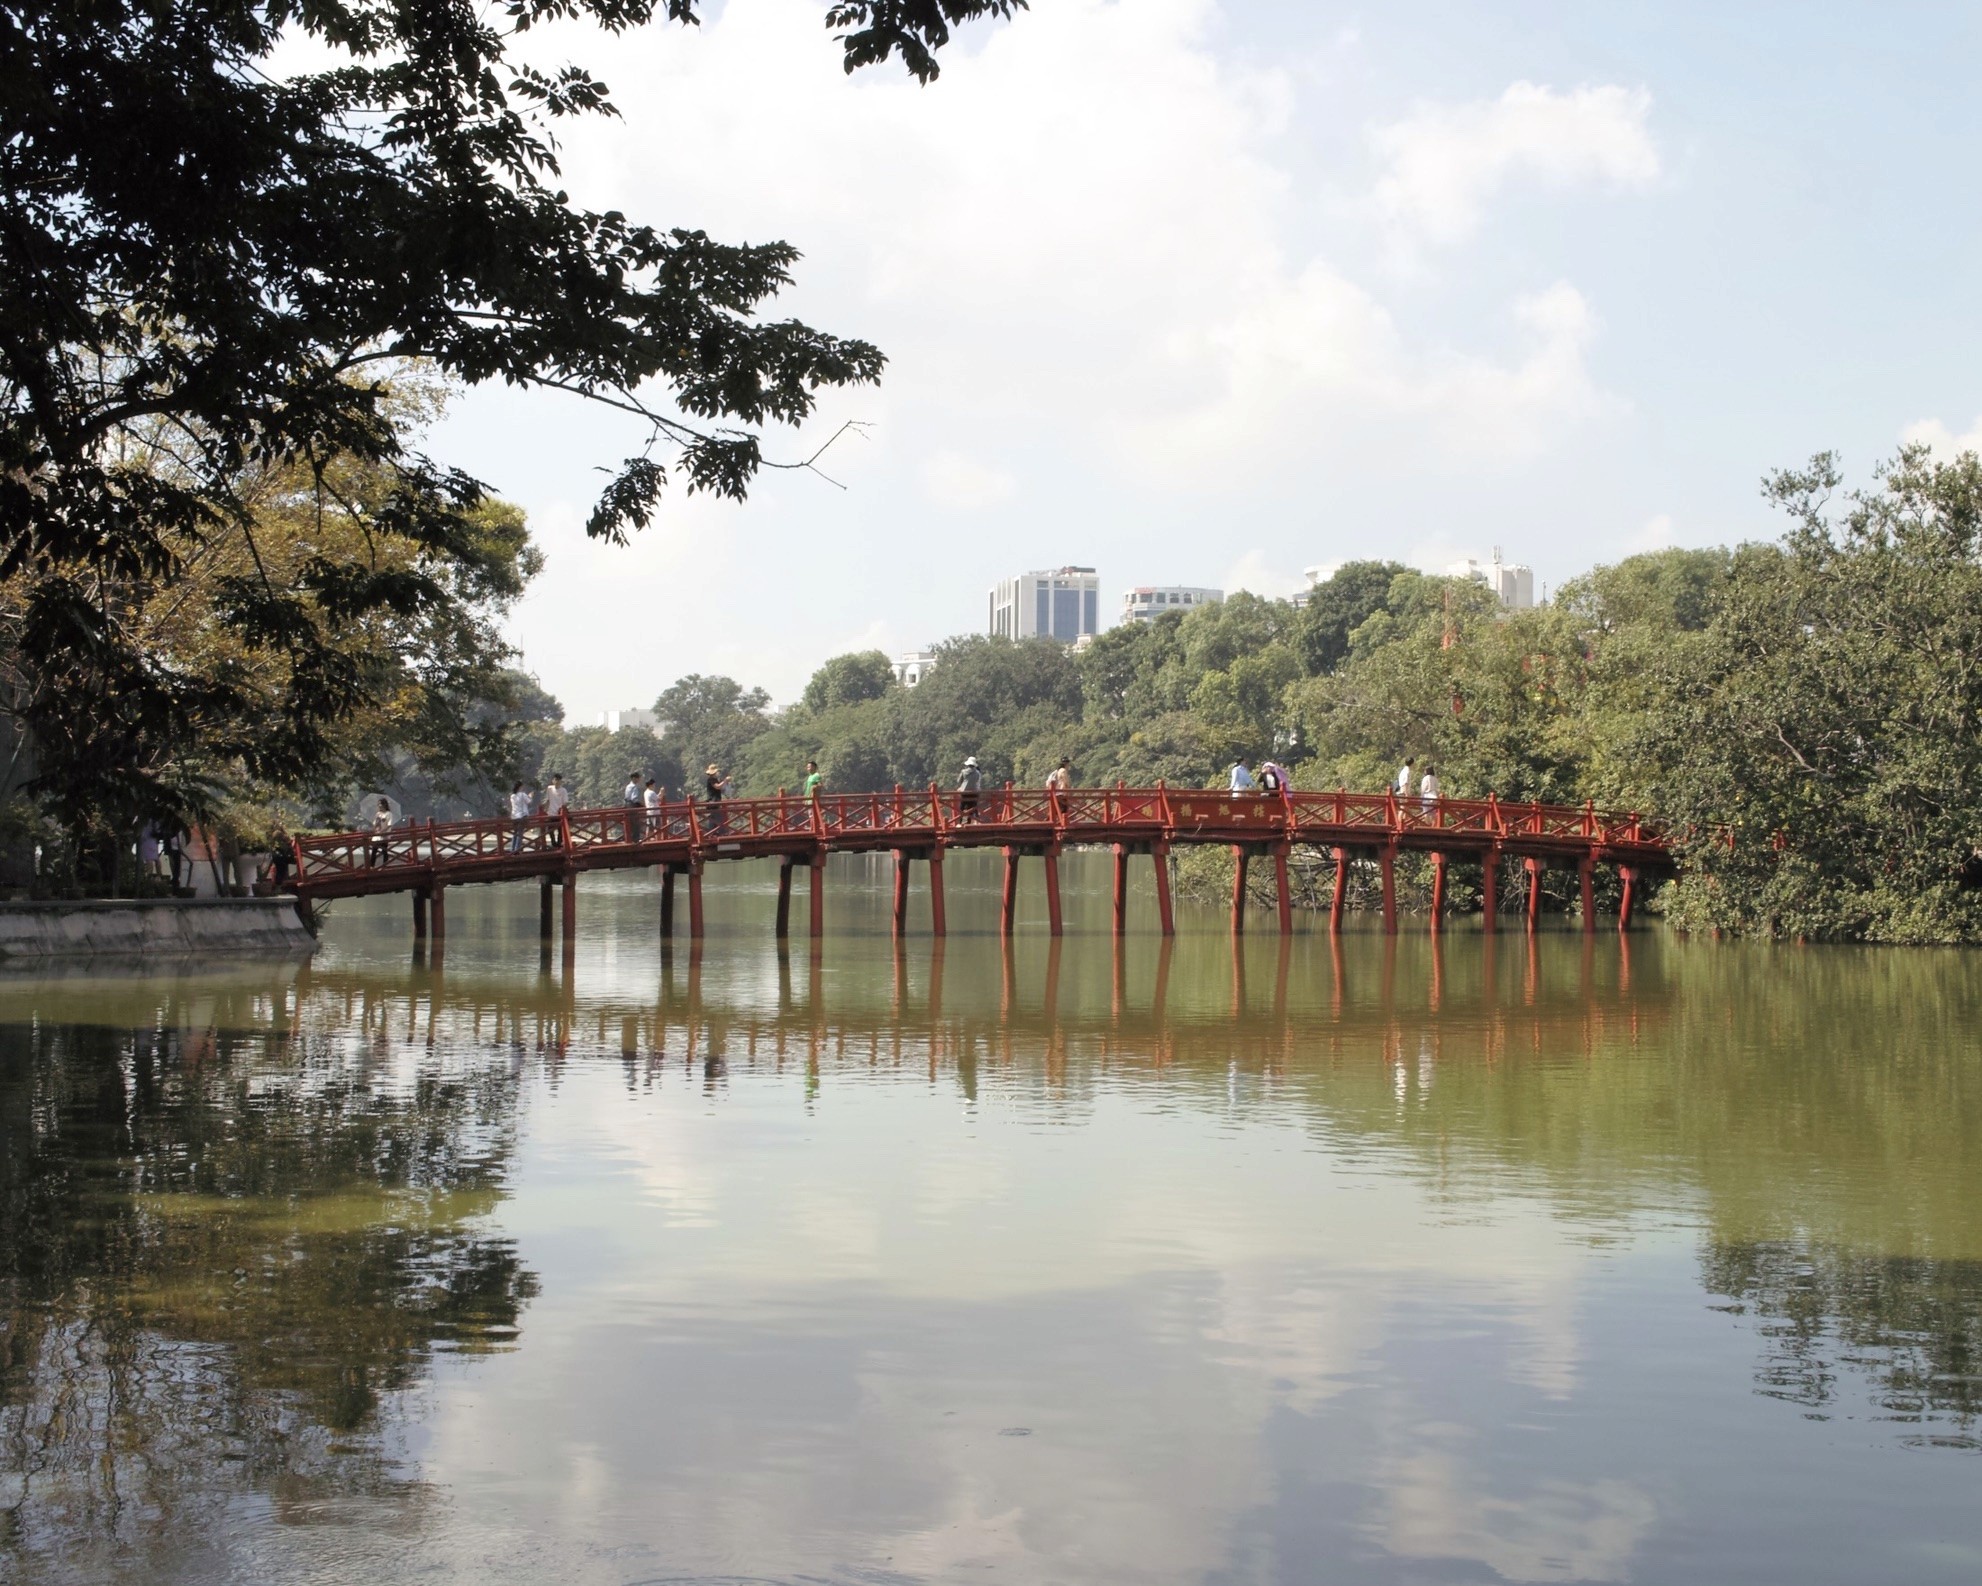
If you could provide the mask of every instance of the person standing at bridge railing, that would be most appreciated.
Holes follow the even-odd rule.
[[[718,835],[726,831],[726,818],[722,809],[723,800],[731,793],[731,781],[721,771],[717,763],[710,763],[705,770],[705,799],[709,812],[710,829]]]
[[[653,777],[646,781],[642,796],[644,819],[644,835],[650,838],[661,834],[661,809],[664,791]]]
[[[1257,786],[1251,772],[1249,758],[1241,754],[1234,762],[1231,768],[1229,778],[1229,791],[1233,794],[1250,794],[1257,791]]]
[[[377,866],[385,864],[389,858],[389,835],[395,823],[388,798],[380,796],[371,823],[371,838],[367,846],[367,865]]]
[[[1289,779],[1286,770],[1273,760],[1269,759],[1261,763],[1258,780],[1260,791],[1265,795],[1277,798],[1284,797],[1289,785]]]
[[[959,823],[976,823],[982,785],[982,775],[977,758],[973,755],[965,757],[957,785]]]
[[[1050,772],[1046,780],[1046,789],[1062,799],[1070,792],[1072,784],[1070,758],[1063,757],[1056,768]]]
[[[534,797],[522,781],[516,781],[509,799],[512,828],[510,853],[520,853],[523,845],[524,830],[533,812]]]
[[[1419,787],[1422,810],[1428,815],[1435,810],[1442,795],[1442,787],[1433,765],[1427,762]]]
[[[622,804],[627,811],[624,822],[624,839],[630,843],[641,839],[641,810],[644,805],[640,773],[636,770],[629,773],[629,778],[622,792]]]
[[[809,803],[816,799],[822,790],[824,779],[819,770],[817,761],[808,759],[805,766],[806,772],[801,788],[801,797]]]

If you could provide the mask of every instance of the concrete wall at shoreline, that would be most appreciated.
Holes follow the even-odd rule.
[[[250,898],[111,900],[0,903],[0,962],[102,956],[300,955],[314,951],[315,939],[303,925],[292,898]]]

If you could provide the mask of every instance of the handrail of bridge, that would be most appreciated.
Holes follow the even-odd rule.
[[[926,792],[835,793],[721,801],[671,800],[651,810],[625,805],[544,815],[401,824],[382,834],[366,831],[294,836],[297,882],[303,887],[361,874],[421,875],[554,855],[575,861],[604,848],[644,848],[661,857],[766,843],[886,847],[890,839],[929,844],[1007,831],[1020,841],[1108,841],[1146,833],[1167,840],[1225,841],[1256,832],[1261,840],[1338,842],[1347,834],[1448,833],[1479,838],[1583,841],[1605,846],[1669,847],[1675,834],[1634,812],[1497,799],[1413,798],[1384,793],[1290,791],[1279,795],[1196,789],[1105,787],[1061,790],[1018,788],[1008,784],[971,794],[929,787]]]

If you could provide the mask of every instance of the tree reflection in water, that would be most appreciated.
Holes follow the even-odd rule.
[[[426,1496],[397,1451],[397,1400],[422,1381],[437,1350],[485,1353],[507,1346],[536,1284],[507,1241],[475,1231],[497,1202],[513,1142],[515,1073],[507,1063],[455,1068],[430,1057],[404,1063],[381,1046],[223,1030],[0,1025],[0,1562],[40,1579],[193,1574],[222,1511],[294,1523],[323,1518],[407,1521]]]
[[[1851,1412],[1852,1381],[1862,1382],[1881,1418],[1922,1424],[1920,1441],[1946,1446],[1982,1447],[1975,1431],[1982,1391],[1982,1262],[1866,1255],[1807,1242],[1713,1244],[1703,1256],[1704,1285],[1751,1318],[1766,1353],[1757,1374],[1758,1392],[1803,1406],[1816,1416]]]

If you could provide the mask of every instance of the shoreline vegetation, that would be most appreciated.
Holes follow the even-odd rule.
[[[1435,765],[1445,793],[1644,810],[1678,826],[1733,835],[1688,844],[1686,873],[1660,890],[1654,905],[1680,927],[1755,935],[1912,944],[1982,941],[1982,736],[1982,466],[1972,454],[1943,463],[1916,446],[1880,466],[1869,488],[1848,491],[1832,456],[1770,477],[1764,494],[1789,520],[1781,542],[1639,554],[1566,582],[1547,606],[1508,612],[1481,586],[1376,560],[1345,563],[1300,606],[1240,592],[1221,603],[1105,631],[1080,654],[1050,642],[964,636],[943,644],[925,681],[906,689],[880,651],[829,658],[790,707],[775,711],[766,692],[724,677],[684,677],[654,703],[660,731],[522,725],[515,773],[534,782],[561,771],[578,805],[614,803],[629,771],[698,791],[702,766],[721,764],[741,797],[796,791],[811,759],[835,792],[952,786],[965,755],[978,756],[986,782],[1037,785],[1067,755],[1077,785],[1221,785],[1235,756],[1279,758],[1302,789],[1383,789],[1405,757]],[[1230,856],[1207,852],[1179,865],[1179,884],[1202,896],[1229,895]],[[395,790],[445,816],[462,810],[429,786]],[[1573,888],[1558,877],[1548,906],[1567,908]],[[1459,885],[1452,905],[1477,907],[1471,887]]]

